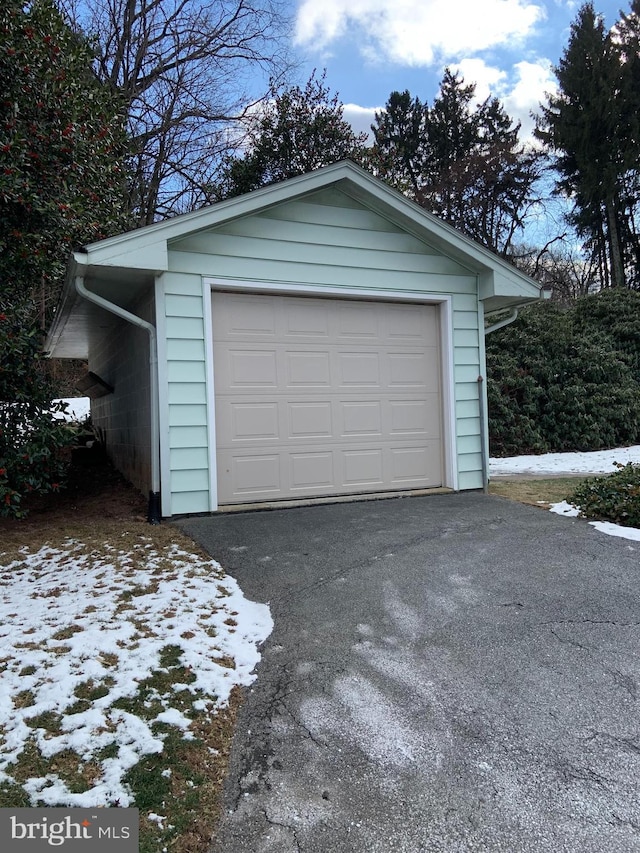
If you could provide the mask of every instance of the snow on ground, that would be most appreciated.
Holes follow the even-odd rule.
[[[46,546],[33,553],[25,546],[22,559],[0,567],[0,781],[11,781],[12,766],[31,738],[45,758],[72,748],[85,762],[108,745],[117,755],[101,761],[102,776],[87,793],[72,793],[56,774],[30,779],[24,786],[32,798],[53,805],[94,807],[111,804],[130,805],[131,795],[123,784],[123,776],[144,754],[162,751],[162,736],[154,733],[147,721],[112,706],[118,698],[135,696],[140,683],[160,668],[160,651],[169,644],[181,647],[180,664],[189,668],[195,679],[179,688],[199,694],[196,706],[212,708],[227,701],[233,686],[250,684],[260,655],[257,648],[274,627],[267,606],[246,600],[234,579],[226,575],[216,561],[207,561],[174,545],[160,552],[144,541],[123,551],[106,544],[100,553],[88,553],[84,544],[70,540],[62,550]],[[164,710],[156,719],[178,727],[190,739],[189,720],[171,704],[169,695],[161,697]],[[38,727],[35,719],[48,712],[62,716],[60,734]],[[98,685],[104,694],[78,713],[78,695]]]
[[[611,473],[616,470],[615,463],[624,465],[629,462],[640,463],[640,445],[629,447],[591,452],[551,453],[547,454],[501,458],[490,458],[489,463],[490,477],[495,477],[518,474],[554,475],[567,474],[598,474]]]
[[[540,475],[585,474],[604,474],[613,473],[619,464],[624,465],[630,462],[640,465],[640,445],[601,451],[584,452],[550,453],[537,456],[521,456],[501,458],[490,458],[489,463],[490,477],[530,474]],[[592,521],[588,523],[601,532],[622,538],[640,541],[640,530],[604,521]],[[566,517],[576,517],[580,515],[580,508],[563,501],[550,506],[550,511]]]
[[[68,407],[65,413],[56,413],[54,417],[72,422],[82,422],[86,420],[90,414],[90,397],[79,397],[77,398],[62,398],[51,401],[54,405],[58,403],[66,403]]]

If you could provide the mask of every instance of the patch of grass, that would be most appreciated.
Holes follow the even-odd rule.
[[[58,713],[51,711],[46,711],[25,720],[27,726],[34,729],[39,728],[43,729],[52,734],[60,734],[62,730],[62,717]]]
[[[21,691],[14,696],[13,700],[15,708],[24,708],[29,707],[35,704],[35,694],[29,690],[24,690],[26,691]]]
[[[82,632],[84,630],[81,626],[75,625],[71,625],[59,630],[52,635],[51,639],[59,641],[70,639],[74,636],[74,634]]]
[[[492,481],[489,485],[489,493],[523,503],[547,509],[550,504],[560,502],[566,499],[567,493],[580,484],[586,482],[591,478],[575,477],[558,477],[556,478],[524,479],[504,480],[500,479]]]
[[[139,853],[153,853],[165,849],[178,853],[207,853],[220,813],[221,803],[220,794],[236,716],[241,700],[240,689],[234,688],[228,708],[220,710],[212,717],[199,712],[192,725],[195,740],[185,740],[181,731],[169,726],[158,726],[165,731],[163,754],[148,755],[127,774],[126,780],[135,794],[135,804],[141,809]],[[144,811],[152,811],[166,818],[161,827],[145,818]]]
[[[74,695],[79,699],[91,702],[108,695],[110,686],[114,684],[114,679],[109,677],[100,682],[95,682],[91,679],[76,686],[74,690]]]
[[[588,518],[609,521],[623,526],[640,527],[640,465],[629,463],[625,465],[617,464],[618,470],[610,475],[594,478],[575,487],[566,499],[570,502],[580,507],[582,515]]]
[[[72,793],[83,793],[89,790],[101,776],[101,769],[95,761],[85,762],[72,750],[66,750],[56,753],[50,758],[43,758],[34,742],[28,742],[15,765],[10,769],[15,784],[8,784],[5,796],[7,800],[11,798],[10,807],[16,807],[17,803],[24,800],[19,791],[27,798],[27,805],[31,805],[26,794],[20,786],[30,778],[41,777],[54,774],[64,781]]]
[[[19,673],[19,676],[26,676],[33,675],[37,671],[37,667],[34,665],[29,665],[22,668]]]
[[[178,645],[168,645],[163,648],[160,653],[160,661],[159,659],[160,666],[168,668],[181,666],[180,659],[183,649]]]
[[[140,585],[131,588],[131,589],[124,591],[119,595],[117,600],[128,602],[134,597],[140,597],[149,594],[154,593],[158,591],[158,584],[154,583],[145,587]]]
[[[25,808],[31,806],[29,798],[22,786],[13,782],[5,782],[0,782],[0,808]]]

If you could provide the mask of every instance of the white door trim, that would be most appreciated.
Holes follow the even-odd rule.
[[[453,331],[453,314],[452,295],[409,291],[385,291],[372,289],[328,287],[304,284],[234,280],[203,276],[203,295],[209,292],[209,298],[205,298],[204,327],[207,351],[207,391],[209,415],[209,436],[210,506],[212,512],[218,508],[217,472],[217,448],[215,442],[215,412],[213,340],[211,298],[213,291],[260,293],[337,298],[384,302],[409,302],[440,305],[441,371],[443,411],[444,465],[445,486],[458,491],[458,481],[455,418]]]

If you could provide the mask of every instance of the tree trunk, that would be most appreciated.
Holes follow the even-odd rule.
[[[608,227],[608,239],[612,278],[612,285],[618,287],[624,287],[626,283],[620,243],[620,238],[616,212],[616,208],[613,195],[609,195],[605,202]]]

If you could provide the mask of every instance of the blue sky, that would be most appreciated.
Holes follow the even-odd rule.
[[[554,85],[552,66],[558,61],[567,42],[570,26],[581,4],[572,0],[290,0],[294,16],[293,46],[300,63],[300,79],[306,80],[313,68],[327,69],[327,83],[332,91],[338,91],[345,108],[345,115],[357,129],[368,130],[375,110],[383,107],[392,90],[407,90],[425,100],[432,101],[446,64],[459,69],[467,82],[475,82],[480,100],[490,93],[500,97],[511,117],[521,120],[525,136],[531,127],[530,113]],[[609,27],[617,20],[619,9],[629,11],[629,0],[594,0],[594,6]]]

